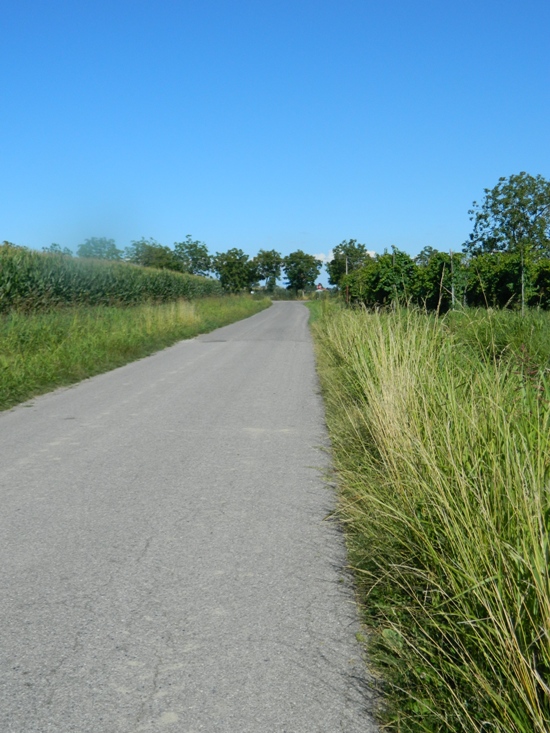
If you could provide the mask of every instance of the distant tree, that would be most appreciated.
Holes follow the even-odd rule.
[[[266,280],[266,288],[270,293],[275,290],[277,278],[280,278],[282,266],[284,261],[280,253],[274,250],[264,251],[266,250],[260,250],[254,260],[259,280]]]
[[[333,251],[333,259],[325,265],[329,275],[329,283],[333,285],[339,286],[344,275],[362,267],[370,256],[367,251],[365,245],[359,243],[355,239],[345,240],[335,247]]]
[[[212,258],[208,251],[206,244],[198,240],[193,240],[189,233],[183,242],[174,242],[174,254],[180,265],[182,271],[198,275],[207,276],[210,272],[212,268]]]
[[[152,238],[148,239],[143,238],[139,240],[133,240],[130,246],[126,248],[125,253],[126,259],[130,262],[146,267],[160,269],[181,270],[180,265],[172,250],[168,247],[157,242]]]
[[[432,255],[437,254],[438,250],[430,246],[425,246],[420,252],[414,259],[415,263],[418,265],[423,266],[427,265]]]
[[[249,290],[256,282],[258,278],[257,268],[252,260],[241,249],[233,248],[224,253],[217,253],[213,258],[212,269],[218,276],[222,286],[227,292],[239,292],[245,290]]]
[[[322,263],[315,256],[305,253],[301,250],[297,250],[284,258],[284,269],[286,278],[288,283],[287,289],[296,291],[301,290],[313,289],[317,278],[322,268]]]
[[[91,237],[77,247],[77,256],[85,258],[92,258],[110,260],[121,260],[123,252],[117,248],[113,239]]]
[[[45,253],[55,254],[67,256],[73,256],[73,252],[69,248],[65,247],[62,248],[59,244],[53,243],[50,245],[41,249]]]

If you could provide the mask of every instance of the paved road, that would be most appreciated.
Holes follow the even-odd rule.
[[[154,731],[172,733],[363,733],[375,730],[368,715],[370,697],[355,633],[358,628],[352,593],[343,578],[344,544],[335,523],[323,520],[334,504],[331,490],[323,483],[326,438],[305,308],[297,303],[277,303],[261,314],[69,388],[47,395],[0,415],[1,455],[0,478],[0,732],[5,733],[133,733]]]

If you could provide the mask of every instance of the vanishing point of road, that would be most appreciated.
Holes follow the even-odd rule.
[[[375,730],[371,717],[372,697],[356,633],[359,628],[352,590],[345,572],[344,538],[330,514],[334,507],[333,491],[326,483],[329,456],[305,306],[283,301],[250,318],[71,387],[41,397],[0,415],[1,451],[0,480],[0,730],[4,733],[368,733]]]

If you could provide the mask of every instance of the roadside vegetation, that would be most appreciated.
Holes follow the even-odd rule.
[[[117,248],[113,239],[91,238],[78,246],[76,258],[69,249],[53,244],[39,252],[7,242],[0,245],[0,409],[6,409],[34,396],[108,370],[149,354],[182,339],[206,332],[249,316],[267,307],[273,299],[297,297],[300,288],[313,288],[322,264],[314,257],[298,251],[285,260],[278,252],[261,250],[253,260],[237,248],[211,256],[205,244],[188,236],[171,249],[151,239],[135,241],[124,251]],[[287,265],[289,288],[280,288],[276,282]],[[250,290],[261,279],[266,285],[251,295]]]
[[[41,253],[7,243],[0,246],[0,314],[15,310],[27,312],[38,312],[62,306],[93,305],[133,305],[147,301],[164,302],[181,298],[189,299],[222,294],[222,290],[218,281],[196,275],[142,267],[131,264],[103,259],[78,259],[58,253]]]
[[[500,180],[493,189],[485,189],[482,203],[473,202],[469,215],[474,228],[460,251],[443,252],[427,246],[414,258],[395,247],[378,256],[353,239],[342,242],[333,249],[334,258],[327,266],[329,281],[344,294],[347,302],[364,305],[368,308],[385,307],[396,302],[413,304],[421,308],[442,313],[459,306],[521,309],[523,313],[528,306],[550,310],[550,181],[522,172]]]
[[[161,349],[179,340],[210,331],[256,313],[271,304],[269,299],[247,295],[228,295],[219,281],[205,275],[204,248],[189,238],[179,247],[180,271],[163,268],[156,248],[148,243],[134,243],[133,254],[155,251],[157,268],[122,260],[113,240],[91,239],[80,246],[78,259],[55,244],[42,253],[5,242],[0,247],[0,409],[5,409],[36,395],[108,370]]]
[[[414,258],[394,247],[378,256],[354,239],[340,242],[327,269],[341,300],[327,299],[310,305],[340,498],[339,511],[346,531],[350,563],[355,570],[371,660],[379,675],[383,703],[379,712],[385,730],[403,733],[549,733],[550,721],[550,181],[523,172],[498,181],[469,212],[474,229],[460,251],[442,252],[427,246]]]
[[[248,296],[224,296],[216,298],[203,298],[191,302],[180,300],[162,304],[146,303],[130,307],[102,306],[82,306],[52,310],[40,313],[23,313],[15,311],[0,317],[0,409],[5,409],[32,397],[63,385],[68,385],[150,354],[183,339],[207,332],[249,316],[269,306],[269,299],[253,299]]]
[[[340,498],[339,511],[346,530],[350,564],[355,570],[372,663],[379,673],[384,702],[379,713],[387,730],[403,732],[474,733],[548,733],[550,722],[550,314],[539,311],[462,310],[439,317],[419,310],[396,307],[385,311],[346,308],[329,300],[312,304],[319,370],[325,400]]]
[[[114,240],[106,237],[92,237],[77,246],[75,258],[73,251],[56,243],[44,247],[41,253],[5,241],[0,247],[0,309],[4,298],[6,303],[39,300],[44,283],[52,290],[55,283],[55,296],[65,302],[71,298],[79,301],[84,290],[90,297],[119,300],[125,304],[142,300],[141,294],[149,289],[148,296],[159,300],[170,299],[174,293],[180,297],[212,295],[215,290],[234,294],[254,290],[281,297],[281,290],[295,294],[313,291],[323,265],[316,256],[297,250],[283,257],[277,250],[260,250],[253,258],[235,246],[225,252],[210,253],[206,244],[187,235],[184,241],[174,242],[173,248],[162,244],[152,238],[135,240],[123,250],[118,248]],[[88,286],[75,295],[72,280],[81,280],[88,277]],[[165,272],[164,282],[157,277],[153,280],[147,274],[152,270]],[[286,288],[280,288],[278,282],[284,274]],[[9,272],[11,278],[1,277],[2,270]],[[90,288],[90,280],[99,280]]]

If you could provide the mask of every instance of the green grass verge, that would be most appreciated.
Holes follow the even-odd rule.
[[[313,324],[319,320],[326,317],[330,314],[334,314],[339,311],[345,308],[344,301],[338,298],[319,296],[303,303],[310,310],[309,323]]]
[[[0,318],[0,409],[5,409],[32,397],[60,386],[67,385],[147,355],[183,339],[190,338],[249,316],[269,306],[270,300],[254,300],[248,296],[206,298],[191,302],[179,301],[157,305],[141,305],[129,307],[77,307],[37,314],[24,314],[15,312]]]
[[[380,714],[387,730],[404,732],[473,733],[548,733],[550,726],[550,398],[545,340],[549,341],[550,319],[532,313],[522,325],[513,314],[461,313],[442,320],[411,311],[370,313],[328,309],[313,325],[340,493],[340,514],[346,528],[350,563],[355,568],[369,640],[370,657],[382,680],[385,702]]]

